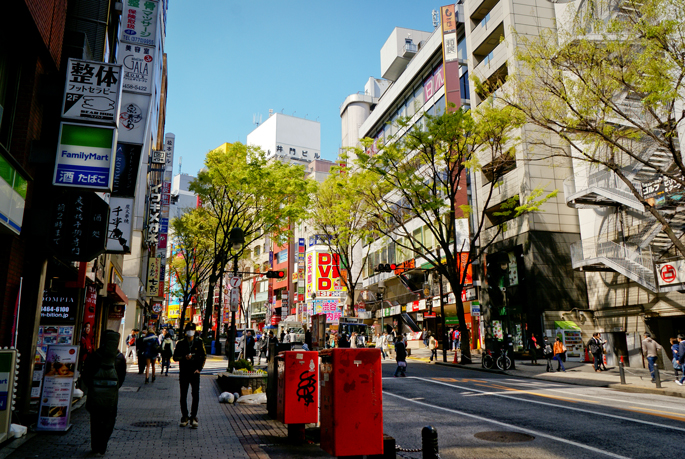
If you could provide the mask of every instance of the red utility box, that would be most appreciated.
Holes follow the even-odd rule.
[[[277,419],[284,424],[297,424],[318,423],[318,418],[319,356],[317,351],[296,351],[282,351],[278,356]]]
[[[320,380],[321,386],[321,448],[333,456],[376,455],[383,454],[382,379],[380,349],[347,348],[343,349],[337,348],[319,351],[322,359]]]

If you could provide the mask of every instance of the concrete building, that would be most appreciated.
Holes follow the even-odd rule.
[[[274,112],[270,109],[269,118],[247,135],[247,145],[261,147],[267,158],[274,158],[297,165],[305,165],[316,159],[320,159],[320,147],[321,139],[319,122]]]

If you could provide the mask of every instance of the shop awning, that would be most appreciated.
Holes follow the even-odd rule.
[[[120,303],[128,303],[128,299],[121,288],[117,284],[113,283],[108,283],[107,288],[108,298],[111,299],[115,302]]]
[[[556,321],[554,322],[556,330],[557,329],[564,329],[581,330],[581,328],[576,324],[572,321]]]

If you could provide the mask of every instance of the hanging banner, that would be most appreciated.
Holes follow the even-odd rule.
[[[84,362],[88,355],[95,351],[95,319],[97,299],[97,288],[93,285],[88,285],[86,289],[84,306],[83,321],[80,344],[80,362]]]
[[[111,191],[114,161],[113,154],[116,142],[116,128],[81,125],[70,123],[61,123],[60,128],[58,148],[53,178],[53,185],[86,188],[95,191]]]
[[[106,252],[111,253],[131,253],[130,244],[132,232],[132,213],[134,202],[134,198],[130,198],[110,197],[110,216],[108,226]]]
[[[101,122],[116,126],[119,120],[120,98],[122,86],[122,65],[82,60],[70,58],[67,65],[67,78],[61,116],[64,118],[89,122]]]
[[[124,0],[124,8],[122,16],[122,29],[121,40],[126,42],[143,45],[156,46],[156,27],[159,2],[150,0]]]
[[[144,142],[144,136],[150,101],[151,96],[124,91],[121,98],[121,104],[119,120],[118,141],[142,145]]]
[[[159,290],[159,277],[161,264],[160,259],[156,258],[150,258],[148,263],[147,284],[146,291],[148,296],[154,297],[158,296]]]
[[[154,76],[156,67],[156,63],[154,62],[155,48],[147,46],[128,44],[122,44],[122,48],[119,58],[123,65],[123,89],[127,91],[145,94],[151,94],[154,86]]]
[[[147,236],[147,242],[149,247],[157,247],[160,227],[161,207],[161,194],[162,184],[156,184],[151,186],[150,184],[148,196],[148,213]]]
[[[142,146],[121,143],[117,143],[114,164],[114,175],[111,195],[115,197],[134,197],[136,189],[140,160]]]
[[[40,402],[36,430],[43,431],[65,431],[69,428],[69,424],[74,384],[74,377],[78,360],[78,346],[72,345],[49,345],[47,352]]]
[[[440,76],[445,85],[446,110],[457,110],[461,105],[462,96],[460,93],[460,66],[458,58],[458,39],[456,31],[459,20],[457,6],[452,4],[441,7],[443,65],[439,70]],[[433,90],[437,91],[438,87],[437,82]],[[449,106],[454,103],[454,107]],[[465,98],[469,95],[463,95]]]

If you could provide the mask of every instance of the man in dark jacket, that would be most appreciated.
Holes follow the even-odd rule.
[[[255,341],[251,330],[246,331],[245,346],[245,358],[251,361],[254,366],[255,346]]]
[[[147,327],[144,327],[141,333],[138,333],[136,340],[136,350],[138,362],[139,370],[138,374],[142,374],[145,372],[146,364],[146,360],[144,356],[144,339],[148,333]]]
[[[182,417],[179,425],[184,428],[190,422],[191,428],[196,429],[198,426],[197,414],[199,403],[200,374],[204,366],[206,358],[205,348],[202,340],[195,337],[196,325],[190,322],[185,329],[185,339],[178,342],[173,355],[174,360],[179,362],[179,377],[181,397],[181,405]],[[192,402],[190,416],[188,416],[187,397],[189,384],[192,388]]]
[[[675,381],[677,384],[682,386],[685,381],[685,335],[679,334],[677,338],[679,342],[679,348],[677,358],[678,364],[680,365],[683,372],[683,377],[679,380],[676,379]]]
[[[406,372],[407,364],[406,359],[407,355],[406,348],[403,341],[402,337],[395,337],[395,352],[396,356],[397,368],[394,374],[395,377],[401,376],[402,377],[406,377]]]
[[[94,453],[105,454],[108,441],[113,431],[116,422],[118,399],[118,391],[124,381],[126,372],[126,361],[124,356],[118,349],[120,337],[119,333],[107,329],[103,337],[101,346],[86,359],[82,373],[82,378],[87,390],[86,409],[90,413],[91,429],[91,447]]]

